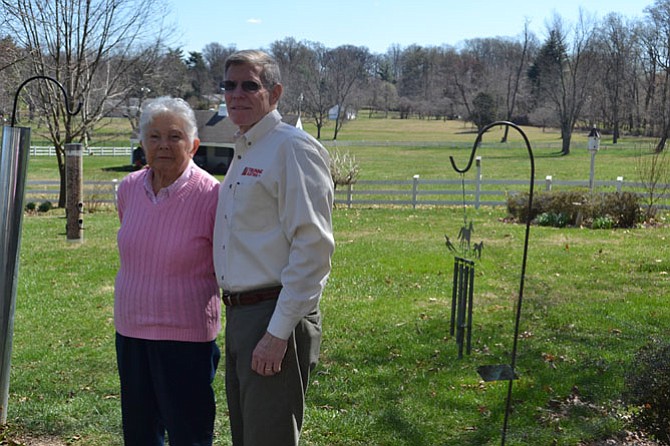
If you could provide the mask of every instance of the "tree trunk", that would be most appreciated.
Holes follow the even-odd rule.
[[[571,131],[572,130],[565,125],[562,125],[561,132],[562,144],[562,148],[561,155],[565,156],[570,154]]]
[[[502,143],[506,143],[508,139],[509,131],[509,125],[505,125],[507,126],[504,126],[504,133],[502,138],[500,142]]]
[[[667,132],[664,132],[656,146],[655,151],[655,153],[662,153],[665,148],[666,143],[668,138],[668,136]]]
[[[618,119],[614,121],[613,135],[612,142],[613,144],[617,144],[620,136],[620,125]]]
[[[56,147],[57,160],[60,182],[59,189],[58,208],[65,208],[66,204],[66,187],[64,149],[62,148]]]

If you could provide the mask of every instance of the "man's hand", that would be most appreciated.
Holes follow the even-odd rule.
[[[253,371],[263,376],[271,376],[281,371],[281,364],[287,350],[288,341],[276,337],[266,332],[255,348],[252,355],[252,362],[251,367]]]

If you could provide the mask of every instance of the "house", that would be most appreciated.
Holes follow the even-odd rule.
[[[218,111],[214,110],[194,110],[195,114],[200,142],[200,146],[194,158],[195,164],[214,174],[225,174],[233,158],[234,152],[234,138],[237,128],[227,117],[227,113],[225,104],[221,104]]]
[[[198,150],[194,157],[194,163],[213,174],[225,174],[234,156],[234,144],[237,127],[227,117],[227,112],[225,104],[221,104],[218,110],[194,110],[197,124],[200,143]],[[303,128],[299,115],[282,115],[283,121],[299,128]]]
[[[340,116],[346,120],[352,120],[356,119],[356,112],[349,107],[345,107],[343,112],[345,116]],[[328,114],[328,120],[336,120],[338,116],[338,113],[340,109],[340,105],[335,105],[329,109]]]

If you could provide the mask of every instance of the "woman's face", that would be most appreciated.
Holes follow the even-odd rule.
[[[180,176],[185,170],[198,148],[200,140],[196,139],[191,143],[187,134],[184,130],[185,124],[182,118],[166,113],[156,115],[144,132],[142,146],[144,148],[148,165],[160,174]]]

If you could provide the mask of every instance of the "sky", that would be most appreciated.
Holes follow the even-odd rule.
[[[546,35],[547,25],[556,14],[568,24],[577,22],[581,10],[586,16],[600,20],[613,11],[627,18],[643,18],[645,7],[653,5],[654,0],[509,0],[505,2],[497,0],[253,0],[231,2],[226,0],[171,0],[171,11],[166,20],[173,22],[177,28],[171,47],[181,47],[185,52],[200,51],[208,44],[214,42],[239,49],[267,49],[272,42],[290,37],[298,41],[318,42],[330,49],[345,44],[367,47],[372,53],[383,54],[394,44],[403,48],[415,44],[422,46],[458,45],[467,39],[493,37],[520,37],[525,23],[542,41]]]

